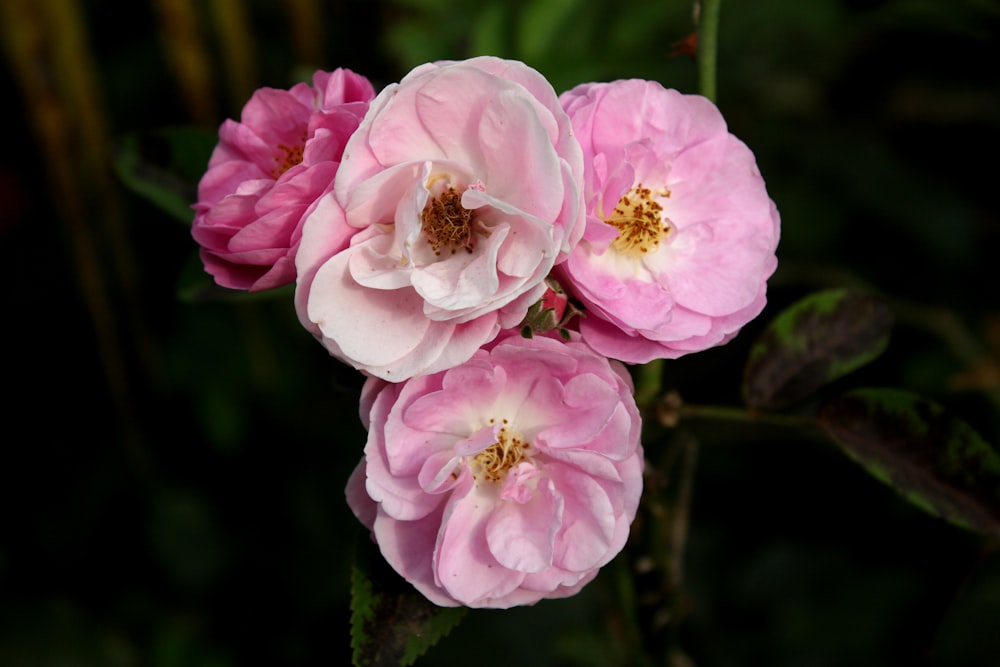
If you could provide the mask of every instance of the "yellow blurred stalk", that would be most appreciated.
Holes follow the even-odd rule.
[[[153,0],[152,5],[158,22],[165,55],[180,92],[181,97],[193,120],[204,127],[213,127],[218,121],[216,101],[217,97],[212,75],[211,64],[194,4],[191,0]]]
[[[220,44],[222,65],[231,103],[234,109],[241,109],[257,86],[256,64],[251,26],[243,0],[213,0],[211,4],[215,28]]]
[[[132,409],[120,325],[128,326],[141,360],[150,339],[144,335],[136,302],[136,273],[123,223],[122,209],[112,175],[109,134],[102,99],[77,2],[70,0],[6,0],[0,4],[5,55],[22,93],[25,109],[47,169],[51,193],[75,263],[77,280],[94,328],[105,375],[117,408],[121,428],[137,464],[142,457],[139,432]],[[113,305],[115,293],[124,300],[124,323],[118,323]],[[101,248],[100,240],[107,240],[109,248]],[[107,262],[103,254],[110,251],[111,263]],[[55,322],[54,326],[72,326],[65,322]]]
[[[320,14],[320,6],[317,0],[290,0],[285,4],[289,15],[291,34],[291,41],[294,46],[298,63],[303,66],[309,68],[313,67],[330,69],[323,61],[321,39],[322,18]]]

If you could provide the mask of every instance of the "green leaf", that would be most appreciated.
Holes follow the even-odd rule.
[[[190,224],[195,215],[191,207],[197,196],[197,184],[206,169],[210,155],[218,140],[217,135],[198,128],[176,127],[128,135],[121,140],[116,153],[115,166],[120,179],[133,191],[181,222]]]
[[[881,354],[887,346],[892,322],[892,313],[887,304],[875,295],[844,289],[831,289],[809,295],[780,313],[764,330],[751,349],[744,372],[742,392],[745,402],[753,408],[779,409],[806,398],[824,386],[868,363]]]
[[[367,536],[363,535],[359,539],[351,585],[351,614],[353,662],[355,667],[404,667],[412,664],[458,624],[467,611],[465,607],[439,607],[430,602],[390,568]]]
[[[904,390],[865,388],[852,391],[825,402],[818,413],[818,423],[847,453],[874,476],[895,489],[910,502],[961,527],[1000,537],[1000,457],[969,424],[950,413],[940,404]]]

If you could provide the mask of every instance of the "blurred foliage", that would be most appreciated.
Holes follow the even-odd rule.
[[[586,81],[640,76],[695,93],[695,65],[682,46],[695,27],[691,2],[631,0],[346,0],[340,3],[228,0],[133,3],[10,0],[0,8],[4,57],[0,80],[14,116],[0,160],[0,232],[9,268],[3,289],[7,432],[0,481],[0,664],[189,666],[343,664],[350,660],[350,583],[356,522],[344,503],[343,486],[365,443],[356,408],[360,377],[332,361],[297,323],[287,292],[270,299],[227,299],[187,278],[198,257],[176,200],[159,207],[133,191],[113,166],[130,146],[193,194],[209,135],[261,85],[286,87],[321,68],[350,67],[382,86],[424,61],[487,53],[526,60],[561,91]],[[886,351],[794,408],[805,415],[831,395],[854,386],[902,387],[934,401],[972,426],[993,448],[1000,439],[1000,274],[996,264],[1000,219],[990,158],[1000,147],[1000,6],[989,0],[772,0],[722,3],[718,102],[733,132],[753,149],[782,216],[782,240],[766,312],[728,345],[663,365],[664,388],[678,392],[686,405],[740,405],[742,371],[752,344],[776,314],[819,288],[857,288],[884,296],[896,322]],[[994,665],[1000,658],[1000,559],[995,544],[922,512],[867,475],[817,431],[764,419],[751,424],[688,414],[674,427],[650,428],[648,493],[630,545],[580,596],[504,612],[474,610],[417,664],[538,665],[640,664],[644,650],[680,665]],[[190,154],[163,153],[163,128],[185,128],[193,142]]]

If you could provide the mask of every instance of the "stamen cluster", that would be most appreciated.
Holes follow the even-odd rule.
[[[461,195],[454,187],[450,186],[440,195],[430,199],[421,214],[421,224],[425,235],[435,254],[439,257],[442,249],[449,249],[452,255],[462,248],[470,254],[473,250],[473,234],[474,212],[463,207],[461,203]]]
[[[308,138],[307,133],[303,132],[300,142],[290,146],[283,143],[278,143],[274,157],[275,166],[271,171],[272,178],[277,179],[283,174],[291,168],[303,162],[305,145]]]
[[[611,246],[619,252],[632,256],[639,256],[657,248],[662,237],[670,231],[670,226],[662,219],[663,207],[652,196],[652,191],[640,183],[623,195],[606,221],[620,231]]]
[[[530,448],[530,444],[508,430],[508,420],[504,419],[497,435],[497,441],[473,457],[470,466],[477,481],[481,479],[488,482],[497,483],[503,480],[509,470],[525,459],[525,450]]]

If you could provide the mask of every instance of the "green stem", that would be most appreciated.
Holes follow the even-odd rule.
[[[622,649],[626,663],[640,667],[652,667],[652,663],[643,648],[642,632],[637,614],[638,604],[636,598],[635,582],[629,562],[622,558],[618,558],[613,561],[612,570],[615,574],[615,581],[622,614]]]
[[[680,650],[681,638],[681,626],[687,611],[684,590],[684,563],[691,517],[691,508],[699,446],[698,439],[691,437],[684,440],[681,465],[677,482],[676,497],[670,514],[669,531],[669,548],[667,552],[666,581],[671,622],[669,626],[670,638],[668,644],[668,656]]]
[[[664,364],[664,359],[655,359],[636,368],[635,376],[635,398],[640,411],[645,412],[655,401],[661,392],[662,373]]]
[[[757,423],[794,427],[813,426],[814,420],[809,417],[758,412],[734,407],[722,406],[681,404],[677,409],[677,416],[680,420],[689,419],[709,419],[750,423]]]
[[[716,80],[718,31],[720,4],[720,0],[701,0],[698,33],[698,52],[697,56],[699,88],[701,94],[714,102],[716,101]]]

